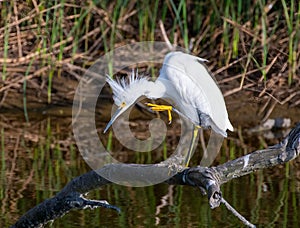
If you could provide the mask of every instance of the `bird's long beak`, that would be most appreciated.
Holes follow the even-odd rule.
[[[104,133],[106,133],[106,132],[117,118],[124,110],[124,107],[118,107],[118,108],[115,112],[111,118],[111,119],[104,130]]]

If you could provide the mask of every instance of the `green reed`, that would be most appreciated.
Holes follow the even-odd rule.
[[[149,1],[137,1],[138,14],[139,34],[139,40],[142,41],[155,40],[155,30],[157,26],[158,10],[158,6],[159,2],[158,0],[152,1],[147,0]]]
[[[27,98],[26,94],[27,88],[27,78],[29,74],[31,68],[34,61],[34,57],[30,62],[28,66],[24,76],[23,87],[23,109],[24,115],[26,122],[30,122],[29,121],[27,106]]]
[[[296,52],[298,47],[299,35],[299,28],[300,30],[299,23],[300,18],[299,14],[300,10],[300,5],[298,2],[298,13],[295,25],[295,28],[293,24],[294,19],[294,15],[296,15],[294,11],[295,7],[295,1],[293,0],[289,1],[291,2],[284,1],[286,0],[281,0],[282,5],[288,31],[289,44],[288,47],[288,59],[289,69],[288,80],[289,86],[292,82],[293,78],[293,76],[296,72],[297,63],[296,58]],[[287,4],[290,3],[289,7],[288,8]]]
[[[187,14],[186,1],[182,0],[179,1],[178,6],[175,4],[173,0],[170,0],[170,4],[172,7],[172,9],[175,14],[175,19],[173,23],[173,37],[176,30],[176,27],[179,26],[181,37],[183,40],[183,46],[188,50],[189,45],[188,30]]]
[[[5,160],[6,162],[5,155],[5,147],[4,136],[5,132],[3,126],[1,129],[1,135],[0,133],[1,139],[1,159],[2,157],[1,164],[1,169],[4,174],[5,167],[6,169],[6,165]]]
[[[3,58],[4,60],[2,68],[2,79],[3,81],[6,79],[7,69],[7,65],[6,61],[8,57],[9,45],[9,39],[10,29],[8,25],[9,25],[9,19],[11,16],[13,10],[12,9],[12,4],[8,2],[10,1],[5,1],[2,3],[3,5],[1,12],[1,17],[4,18],[5,18],[4,23],[4,43]]]
[[[37,67],[50,67],[46,73],[47,79],[47,86],[48,104],[52,101],[53,80],[62,75],[64,61],[69,58],[72,64],[76,61],[74,57],[79,53],[87,56],[78,62],[84,67],[90,66],[98,55],[113,50],[116,45],[123,44],[133,41],[156,40],[164,40],[157,22],[162,21],[167,32],[167,36],[171,42],[175,42],[190,51],[208,53],[215,58],[219,65],[227,64],[245,55],[248,56],[247,63],[240,66],[242,71],[251,70],[251,66],[259,69],[264,80],[268,80],[269,66],[274,56],[273,50],[275,46],[270,46],[269,41],[274,37],[281,35],[283,20],[287,28],[285,39],[288,46],[282,52],[287,54],[288,69],[285,73],[289,84],[291,85],[298,69],[297,61],[300,32],[300,5],[295,1],[289,1],[283,0],[273,3],[263,0],[254,3],[250,1],[224,1],[214,0],[202,2],[180,0],[176,1],[170,0],[165,4],[160,0],[150,1],[122,0],[112,1],[87,1],[78,6],[74,0],[52,1],[41,0],[38,5],[38,11],[34,17],[24,21],[18,25],[23,32],[23,26],[32,26],[32,31],[36,36],[36,45],[31,46],[36,50],[25,50],[39,53],[39,57],[31,63],[32,59],[26,63],[30,68]],[[10,54],[15,46],[10,44],[10,40],[15,38],[12,34],[16,32],[13,23],[14,10],[13,5],[8,0],[1,3],[1,17],[8,19],[1,22],[2,40],[2,81],[12,74],[7,71],[8,62],[4,60],[14,56]],[[24,5],[28,7],[19,18],[26,16],[30,11],[34,12],[33,1],[25,1]],[[247,29],[253,35],[252,42],[249,38],[245,43],[242,27]],[[90,34],[96,25],[102,32]],[[97,13],[105,10],[105,17]],[[113,65],[109,64],[109,73],[111,74]],[[94,39],[99,41],[97,46],[93,44]],[[270,13],[267,7],[271,7]],[[89,53],[94,55],[90,58]],[[279,17],[273,15],[284,15]]]
[[[261,15],[261,19],[262,35],[262,42],[261,44],[263,48],[262,57],[262,68],[261,66],[262,75],[265,81],[267,80],[266,71],[267,62],[268,54],[267,34],[267,16],[264,9],[266,3],[265,0],[260,0],[259,2]]]

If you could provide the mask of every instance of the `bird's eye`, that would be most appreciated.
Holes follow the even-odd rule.
[[[126,106],[126,103],[124,102],[122,102],[120,106],[121,108],[122,106],[122,108]]]

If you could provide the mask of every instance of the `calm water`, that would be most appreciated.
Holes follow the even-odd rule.
[[[42,201],[54,195],[67,183],[73,178],[90,170],[77,150],[72,134],[71,119],[68,115],[64,116],[53,115],[49,116],[39,115],[30,117],[30,122],[26,123],[21,115],[7,114],[0,114],[1,152],[0,186],[1,209],[0,227],[7,227],[12,224],[24,213]],[[119,206],[123,212],[119,215],[113,210],[101,208],[92,210],[72,211],[63,217],[46,226],[51,227],[190,227],[242,227],[241,223],[222,205],[214,210],[210,210],[206,196],[202,196],[198,188],[178,186],[170,186],[163,183],[158,185],[140,188],[134,188],[115,185],[105,186],[98,190],[92,191],[87,197],[93,199],[105,199],[111,204]],[[300,227],[300,174],[299,167],[300,159],[289,164],[255,173],[232,181],[222,186],[223,197],[244,216],[254,224],[258,224],[262,227]],[[215,163],[222,163],[235,156],[239,156],[278,141],[277,139],[268,140],[262,135],[251,136],[251,141],[243,130],[238,133],[232,134],[229,139],[224,142],[222,150]],[[194,165],[200,160],[196,154],[193,159]],[[60,111],[60,115],[65,113]]]

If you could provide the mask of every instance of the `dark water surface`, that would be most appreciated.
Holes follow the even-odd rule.
[[[73,178],[91,170],[78,151],[73,139],[70,112],[62,109],[56,113],[49,115],[30,115],[30,122],[26,123],[23,116],[12,113],[0,113],[0,129],[1,161],[0,182],[1,212],[0,227],[7,227],[15,222],[24,213],[42,201],[53,196],[59,191]],[[121,208],[122,212],[119,216],[115,211],[102,208],[91,210],[72,211],[63,217],[46,226],[49,227],[188,227],[242,227],[241,222],[236,218],[223,205],[211,211],[206,196],[202,196],[199,189],[185,186],[170,186],[166,184],[158,184],[153,186],[136,188],[111,184],[89,193],[87,197],[93,199],[103,199]],[[232,181],[222,186],[223,196],[229,203],[251,222],[262,227],[300,227],[300,160],[298,159],[288,164],[257,172]],[[269,139],[262,133],[248,135],[237,121],[234,125],[238,130],[224,141],[222,150],[215,161],[215,165],[264,147],[279,142],[280,139]],[[163,159],[162,150],[158,150],[150,158],[156,162]],[[196,153],[192,160],[192,166],[197,165],[200,160],[200,153]],[[176,141],[175,132],[170,132],[168,139]],[[140,161],[149,161],[149,154],[144,157],[138,157]],[[103,130],[105,123],[100,123],[98,128]],[[128,157],[128,161],[134,161],[135,155]],[[113,146],[117,145],[112,137]],[[126,149],[122,148],[122,152],[126,153]],[[166,141],[167,149],[170,145]],[[110,139],[104,139],[105,143]]]

